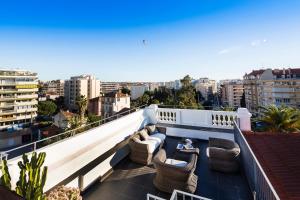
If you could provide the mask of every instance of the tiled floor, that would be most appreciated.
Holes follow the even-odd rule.
[[[147,166],[143,166],[132,162],[128,159],[126,159],[117,166],[112,174],[102,183],[99,182],[90,187],[83,195],[84,199],[89,200],[133,200],[135,199],[142,200],[146,199],[146,194],[150,193],[164,198],[169,199],[170,195],[160,191],[155,188],[152,181],[155,175],[155,170],[153,165]],[[198,177],[198,184],[195,194],[198,195],[216,200],[246,200],[251,199],[251,194],[246,179],[241,173],[233,174],[225,174],[209,170],[207,158],[205,152],[207,145],[207,141],[200,141],[200,140],[195,143],[200,149],[200,155],[195,173]],[[168,155],[172,155],[176,147],[178,140],[177,138],[167,138],[167,143],[166,147]]]

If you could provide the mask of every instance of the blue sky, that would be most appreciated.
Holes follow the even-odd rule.
[[[244,73],[262,67],[300,67],[300,1],[296,0],[248,0],[163,0],[142,1],[134,0],[121,1],[116,0],[80,1],[39,0],[17,1],[0,1],[0,68],[21,68],[38,72],[40,79],[47,80],[60,78],[65,79],[72,75],[85,74],[93,74],[103,81],[165,81],[178,79],[189,73],[193,78],[206,77],[219,80],[226,78],[242,78]]]

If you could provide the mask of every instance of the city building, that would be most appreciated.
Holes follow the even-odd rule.
[[[40,83],[40,88],[41,94],[46,94],[53,95],[64,96],[64,80],[51,80],[53,81],[49,81]]]
[[[300,68],[288,68],[286,69],[268,69],[254,70],[249,73],[244,75],[244,82],[245,98],[246,106],[251,113],[258,114],[259,108],[260,106],[264,106],[272,104],[279,105],[283,104],[291,107],[300,108]]]
[[[17,130],[21,128],[26,124],[32,123],[37,115],[38,94],[38,89],[37,74],[32,72],[21,70],[0,70],[0,130],[8,129],[9,130]]]
[[[214,94],[217,93],[217,85],[215,80],[211,80],[208,78],[201,78],[194,81],[193,82],[194,85],[196,89],[196,91],[201,93],[202,97],[207,101],[209,96]]]
[[[234,108],[241,107],[241,101],[243,96],[244,90],[243,81],[239,79],[234,79],[230,80],[224,80],[220,81],[220,93],[222,105],[225,106],[233,107]]]
[[[89,98],[88,107],[88,112],[89,114],[93,114],[99,116],[101,116],[102,112],[101,114],[102,108],[102,104],[101,102],[103,97],[101,96],[97,97],[94,98],[90,99]]]
[[[131,99],[134,100],[135,100],[140,97],[147,91],[149,91],[149,86],[147,85],[134,85],[130,87],[131,91]]]
[[[100,85],[101,91],[102,95],[103,94],[112,92],[117,91],[120,89],[120,84],[117,82],[101,82],[101,87]]]
[[[115,92],[113,92],[105,94],[102,98],[101,96],[102,101],[101,102],[101,109],[102,115],[104,118],[107,117],[114,115],[116,113],[117,113],[125,108],[130,108],[130,97],[128,94],[124,94],[119,91]]]
[[[94,76],[88,75],[83,75],[79,76],[76,76],[72,77],[68,80],[65,81],[64,88],[65,105],[71,110],[77,109],[76,103],[76,99],[82,95],[86,97],[88,99],[87,100],[100,96],[100,81],[95,78]]]
[[[74,113],[67,111],[62,111],[62,110],[59,112],[53,117],[54,123],[55,126],[64,130],[71,127],[71,122],[70,122],[75,115]]]

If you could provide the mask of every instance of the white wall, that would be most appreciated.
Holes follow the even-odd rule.
[[[167,130],[167,136],[181,137],[198,139],[207,140],[209,139],[209,137],[217,138],[228,139],[233,141],[234,139],[234,135],[230,133],[218,132],[212,131],[194,130],[189,129],[177,128],[168,127]]]
[[[61,181],[62,181],[81,168],[110,149],[143,126],[148,123],[148,118],[144,110],[141,110],[98,127],[90,130],[66,140],[48,146],[42,149],[39,149],[38,152],[46,152],[46,158],[45,165],[48,166],[48,178],[44,189],[47,191]],[[9,167],[12,178],[13,186],[18,179],[19,173],[19,169],[16,162],[20,161],[21,157],[17,157],[9,161]],[[101,169],[103,174],[111,168],[106,163],[105,168]],[[87,177],[87,179],[96,178],[98,177]],[[93,180],[84,180],[89,183]]]

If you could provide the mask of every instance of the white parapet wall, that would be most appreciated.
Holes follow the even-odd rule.
[[[196,139],[207,140],[211,137],[216,138],[226,139],[234,141],[234,137],[233,133],[220,132],[214,131],[196,130],[180,128],[176,128],[168,127],[166,132],[167,136],[179,137],[190,138]]]
[[[95,159],[109,150],[149,122],[148,116],[143,109],[103,125],[87,131],[70,138],[58,142],[37,150],[37,152],[46,152],[46,159],[44,165],[48,167],[48,172],[46,184],[44,190],[47,191],[79,170],[91,162]],[[84,177],[80,177],[84,180],[84,188],[98,178],[111,169],[110,160],[106,160],[102,165],[97,167]],[[12,159],[8,161],[9,169],[11,175],[13,188],[14,188],[19,175],[19,169],[16,163],[21,160],[21,156]],[[71,185],[76,186],[78,177],[76,177],[74,181],[72,181]]]

